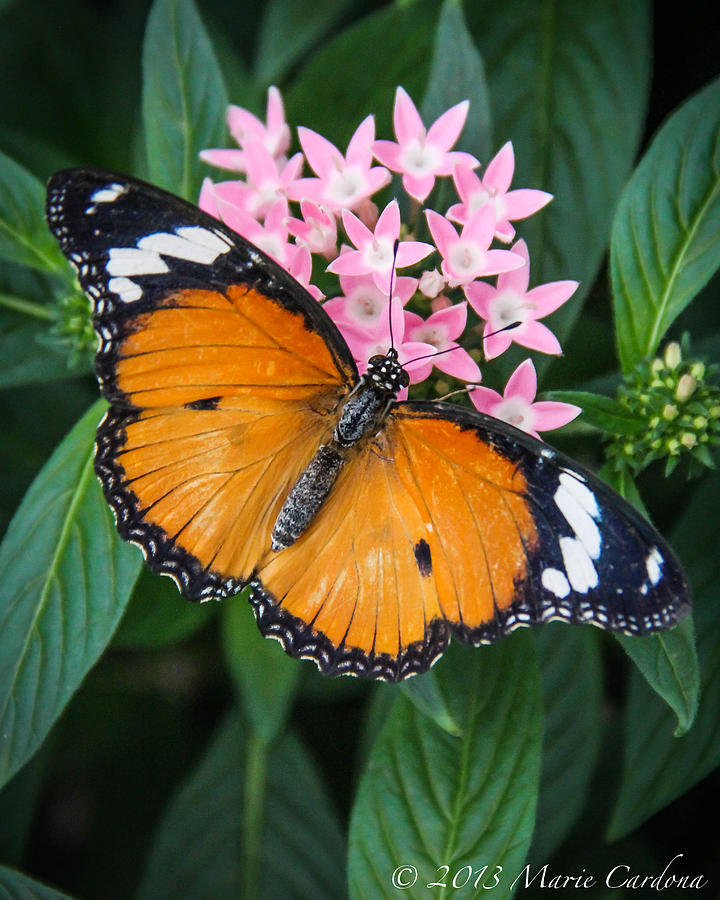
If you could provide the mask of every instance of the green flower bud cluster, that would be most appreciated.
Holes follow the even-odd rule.
[[[56,305],[56,322],[52,329],[52,335],[55,340],[69,349],[70,353],[69,364],[73,366],[87,362],[95,352],[97,345],[97,340],[92,322],[90,305],[87,298],[79,289],[75,292],[62,294]]]
[[[618,470],[628,466],[635,474],[657,459],[666,458],[666,474],[671,473],[683,457],[689,460],[691,475],[698,464],[714,468],[713,451],[720,442],[720,385],[718,381],[718,367],[699,360],[684,359],[680,345],[674,342],[667,345],[662,356],[639,364],[626,378],[624,383],[618,390],[618,402],[643,426],[634,433],[614,436],[608,451]]]

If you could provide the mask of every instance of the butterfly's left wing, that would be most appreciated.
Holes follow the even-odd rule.
[[[314,658],[324,672],[348,672],[393,680],[426,670],[444,649],[451,636],[474,645],[494,641],[518,627],[554,620],[593,624],[612,631],[642,634],[673,625],[689,608],[688,590],[680,565],[664,540],[633,508],[597,478],[551,448],[498,421],[452,404],[407,402],[395,405],[383,432],[348,465],[314,523],[295,545],[262,561],[254,586],[253,601],[261,630],[279,638],[291,654]]]
[[[357,370],[346,344],[319,305],[299,284],[264,254],[194,206],[141,181],[105,171],[76,169],[58,173],[49,181],[47,213],[49,224],[93,304],[93,322],[100,341],[94,365],[110,409],[98,430],[95,466],[122,537],[139,544],[154,570],[170,575],[189,598],[223,596],[236,591],[250,578],[260,557],[269,548],[271,529],[285,497],[323,440],[329,439],[338,406],[357,381]]]

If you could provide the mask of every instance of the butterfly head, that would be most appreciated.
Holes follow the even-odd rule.
[[[409,375],[399,362],[397,350],[391,347],[385,355],[375,355],[369,359],[366,377],[369,384],[383,392],[395,395],[403,388],[407,387],[409,383]]]

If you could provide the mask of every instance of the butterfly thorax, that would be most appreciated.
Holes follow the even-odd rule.
[[[397,351],[392,347],[386,355],[373,356],[369,361],[367,370],[343,405],[331,442],[321,445],[289,493],[277,517],[272,534],[272,548],[277,551],[292,545],[308,527],[327,498],[341,470],[347,462],[349,450],[365,439],[376,434],[390,406],[400,390],[408,385],[409,377],[398,360]]]

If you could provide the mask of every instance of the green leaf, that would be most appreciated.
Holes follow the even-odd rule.
[[[155,0],[149,15],[143,50],[143,117],[150,177],[153,182],[193,202],[197,199],[204,172],[203,165],[197,156],[200,150],[224,145],[227,97],[222,75],[212,47],[194,3],[190,0]]]
[[[455,147],[475,155],[478,159],[487,160],[492,149],[490,104],[483,61],[467,28],[460,0],[444,0],[436,31],[434,51],[428,83],[421,107],[423,119],[428,126],[443,113],[458,102],[467,99],[471,102],[465,127]]]
[[[357,4],[357,0],[270,0],[262,5],[262,17],[256,44],[254,75],[256,81],[266,85],[278,80],[294,65],[311,52],[318,42]]]
[[[598,394],[585,391],[552,391],[544,393],[544,397],[549,400],[574,404],[582,408],[582,420],[588,424],[594,427],[613,434],[631,435],[639,433],[646,427],[646,423],[613,398]]]
[[[692,616],[688,616],[670,631],[638,637],[616,635],[617,639],[642,675],[653,689],[669,706],[677,716],[676,737],[684,734],[692,725],[698,708],[700,684],[694,625]]]
[[[206,625],[218,611],[219,604],[213,602],[199,603],[188,602],[180,593],[172,579],[154,574],[148,567],[143,566],[128,606],[113,640],[113,647],[130,650],[143,650],[160,648],[181,642]]]
[[[45,885],[15,870],[0,866],[0,895],[3,900],[70,900],[69,896]]]
[[[402,85],[417,102],[425,84],[434,41],[435,6],[428,0],[410,3],[391,5],[370,14],[329,42],[313,56],[299,73],[285,97],[289,120],[310,126],[338,145],[344,151],[348,140],[365,116],[372,113],[377,117],[377,137],[389,137],[394,93],[397,86]]]
[[[524,861],[532,834],[538,786],[542,721],[539,677],[531,635],[525,631],[495,646],[478,648],[452,647],[436,669],[438,683],[462,735],[453,737],[421,713],[403,696],[399,696],[373,749],[353,807],[350,830],[349,879],[351,898],[398,897],[392,874],[401,866],[416,866],[418,880],[402,896],[427,897],[429,883],[440,880],[447,865],[447,886],[464,866],[472,866],[471,884],[484,864],[489,866],[479,882],[493,887],[496,873],[499,881],[492,896],[510,897],[510,884]],[[407,869],[396,877],[408,879],[412,875]]]
[[[699,692],[699,673],[693,621],[690,615],[671,630],[640,637],[618,634],[614,635],[647,682],[677,715],[676,735],[680,735],[689,729],[697,711]],[[649,515],[630,473],[626,468],[616,471],[607,463],[601,471],[601,475],[649,520]]]
[[[8,156],[0,152],[0,258],[49,272],[61,271],[65,265],[58,247],[45,222],[45,188],[41,182]]]
[[[720,591],[720,557],[717,552],[717,533],[707,523],[715,521],[720,500],[720,476],[713,474],[705,478],[672,533],[673,542],[681,557],[694,589],[694,613],[697,626],[697,645],[701,676],[700,700],[693,728],[680,737],[674,737],[675,715],[651,690],[644,678],[637,672],[632,673],[626,715],[626,745],[622,785],[609,830],[610,839],[615,839],[633,830],[652,815],[682,794],[720,764],[720,744],[717,739],[717,715],[720,708],[720,619],[717,614],[717,598]]]
[[[106,404],[99,400],[67,435],[33,483],[10,524],[0,549],[0,784],[4,784],[35,752],[82,680],[107,645],[127,603],[140,566],[140,553],[117,536],[111,515],[93,471],[94,431]]]
[[[47,345],[43,340],[47,336],[48,326],[18,313],[2,311],[0,315],[0,389],[6,389],[24,385],[69,379],[77,375],[69,367],[63,355]]]
[[[223,897],[240,897],[243,880],[241,861],[245,755],[245,734],[236,716],[229,716],[214,738],[206,754],[170,806],[160,826],[139,893],[140,900],[170,900],[212,900]],[[270,748],[261,845],[260,887],[257,895],[266,900],[297,898],[336,899],[344,894],[343,843],[338,820],[312,762],[297,739],[287,734]]]
[[[542,763],[536,828],[532,848],[532,860],[541,865],[548,861],[569,834],[584,806],[598,757],[602,732],[603,672],[597,635],[594,629],[569,627],[559,623],[552,623],[536,632],[536,642],[542,678],[542,691],[545,720]]]
[[[518,234],[527,240],[530,252],[532,284],[571,278],[581,281],[579,292],[548,321],[562,341],[581,312],[583,295],[589,290],[605,254],[612,215],[634,159],[642,132],[649,85],[650,59],[648,2],[597,3],[592,0],[505,0],[500,16],[493,0],[478,0],[466,6],[470,27],[485,61],[491,98],[496,149],[508,139],[514,143],[516,166],[513,188],[535,188],[550,191],[555,197],[551,205],[531,218],[517,223]]]
[[[456,736],[460,734],[460,729],[451,712],[438,684],[436,672],[432,671],[422,675],[400,683],[399,688],[420,712],[428,717],[438,726],[449,733]]]
[[[661,128],[623,193],[613,224],[611,248],[611,274],[619,356],[624,370],[628,371],[640,360],[654,353],[668,328],[720,266],[720,79],[717,79],[675,111]]]
[[[236,686],[243,710],[254,731],[266,742],[271,741],[284,727],[302,672],[301,666],[282,651],[277,642],[263,638],[258,629],[245,593],[223,603],[221,623],[224,655]]]

